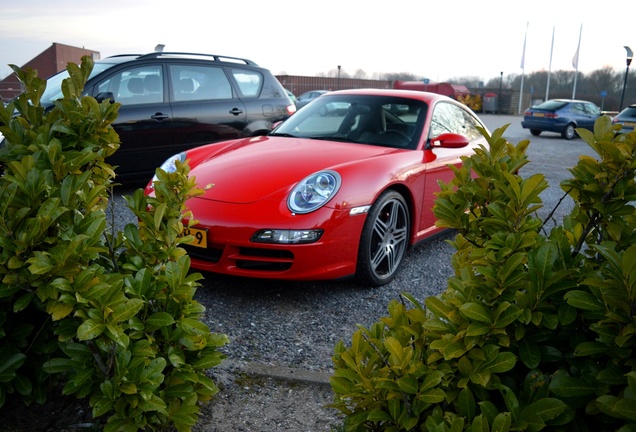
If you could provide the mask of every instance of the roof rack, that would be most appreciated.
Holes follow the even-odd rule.
[[[198,53],[180,52],[150,52],[152,53],[144,54],[139,56],[140,59],[145,58],[155,58],[163,56],[187,56],[210,57],[214,59],[214,61],[225,62],[237,63],[255,66],[259,66],[254,62],[247,59],[235,57],[221,55],[207,54]]]
[[[138,57],[144,54],[132,53],[128,53],[130,54],[119,54],[106,57],[107,58],[128,57]]]

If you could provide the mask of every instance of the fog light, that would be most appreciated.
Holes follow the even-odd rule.
[[[323,233],[323,229],[292,230],[265,229],[267,230],[261,230],[257,232],[252,236],[251,241],[261,243],[290,244],[297,244],[312,243],[319,240]]]

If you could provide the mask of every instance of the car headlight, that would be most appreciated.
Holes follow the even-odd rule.
[[[169,174],[176,171],[176,160],[180,161],[182,163],[186,161],[186,155],[185,151],[180,153],[172,156],[165,161],[160,167],[164,171]],[[155,173],[152,179],[151,184],[158,179]]]
[[[304,179],[293,189],[288,198],[288,208],[293,212],[302,214],[314,211],[326,204],[337,192],[341,184],[341,177],[336,171],[326,170],[312,174]]]

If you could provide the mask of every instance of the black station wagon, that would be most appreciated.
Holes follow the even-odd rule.
[[[147,179],[153,176],[155,169],[171,155],[204,144],[242,137],[265,135],[279,122],[295,112],[295,106],[280,83],[269,71],[246,59],[217,55],[169,52],[154,52],[149,54],[119,55],[95,61],[94,68],[83,93],[94,97],[99,101],[107,99],[121,103],[118,118],[113,125],[121,140],[121,147],[107,162],[117,167],[116,172],[119,178]],[[64,71],[47,79],[47,89],[42,98],[43,107],[51,106],[56,99],[61,98],[61,81],[69,75]]]

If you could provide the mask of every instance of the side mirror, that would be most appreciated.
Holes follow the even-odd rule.
[[[113,92],[101,92],[95,97],[96,101],[101,103],[101,102],[108,99],[111,103],[115,103],[115,98]]]
[[[459,134],[451,133],[444,133],[436,137],[430,139],[430,142],[433,148],[437,147],[446,148],[461,148],[466,146],[470,143],[467,138]]]

